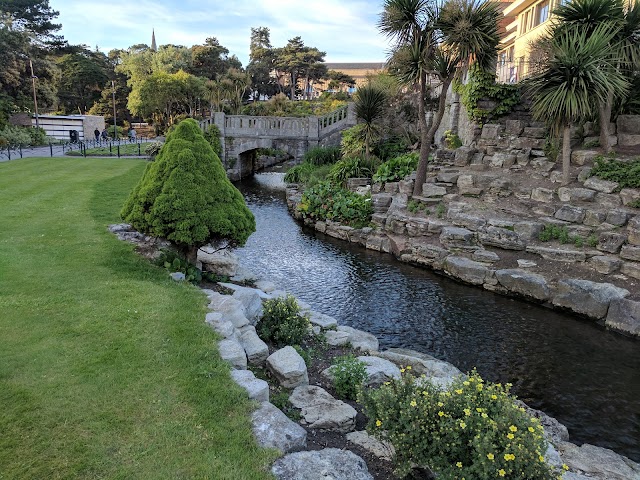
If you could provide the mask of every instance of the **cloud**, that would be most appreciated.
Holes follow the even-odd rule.
[[[387,42],[377,31],[376,24],[383,1],[337,0],[236,0],[232,2],[217,0],[144,0],[101,2],[93,0],[50,0],[51,7],[60,12],[59,21],[62,25],[61,33],[71,44],[85,44],[106,51],[116,48],[126,48],[135,44],[151,42],[151,30],[155,29],[158,45],[170,43],[188,46],[203,43],[207,37],[214,36],[246,65],[248,61],[250,32],[252,27],[269,27],[271,34],[271,41],[274,46],[284,46],[290,38],[301,36],[306,45],[313,46],[327,53],[326,61],[383,61],[388,47]]]

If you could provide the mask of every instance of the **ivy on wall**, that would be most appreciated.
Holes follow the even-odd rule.
[[[496,83],[494,72],[485,71],[474,65],[470,70],[468,83],[464,84],[456,82],[453,87],[455,92],[460,94],[461,100],[467,111],[470,119],[481,124],[509,113],[520,103],[521,93],[518,85]],[[487,101],[495,103],[495,107],[489,110],[479,106],[480,101]]]

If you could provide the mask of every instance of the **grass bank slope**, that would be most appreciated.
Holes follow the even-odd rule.
[[[0,479],[104,478],[109,479],[270,479],[267,471],[274,454],[258,449],[252,437],[248,418],[249,406],[241,390],[231,382],[227,368],[217,356],[214,333],[204,324],[205,298],[197,288],[171,281],[165,272],[137,256],[130,245],[119,242],[105,227],[119,221],[118,214],[125,197],[142,174],[145,162],[131,159],[26,159],[0,164]]]

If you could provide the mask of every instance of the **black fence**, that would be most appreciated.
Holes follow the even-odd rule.
[[[18,145],[0,148],[0,159],[6,159],[10,160],[20,158],[49,156],[54,157],[69,155],[73,156],[130,157],[147,157],[146,147],[154,143],[154,139],[143,137],[137,137],[135,140],[125,139],[116,140],[112,139],[103,140],[101,139],[83,140],[75,142],[70,142],[50,143],[46,146],[40,146],[34,147]]]

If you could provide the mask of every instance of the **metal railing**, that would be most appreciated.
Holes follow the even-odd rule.
[[[43,156],[55,157],[67,155],[70,152],[77,152],[78,156],[111,156],[118,157],[129,156],[138,157],[147,156],[145,149],[146,145],[153,142],[154,138],[138,137],[134,140],[127,139],[89,140],[86,139],[75,142],[70,142],[50,143],[45,146],[30,147],[21,145],[0,148],[0,159],[5,159],[9,160],[28,157]],[[95,148],[104,149],[104,152],[90,152]]]

